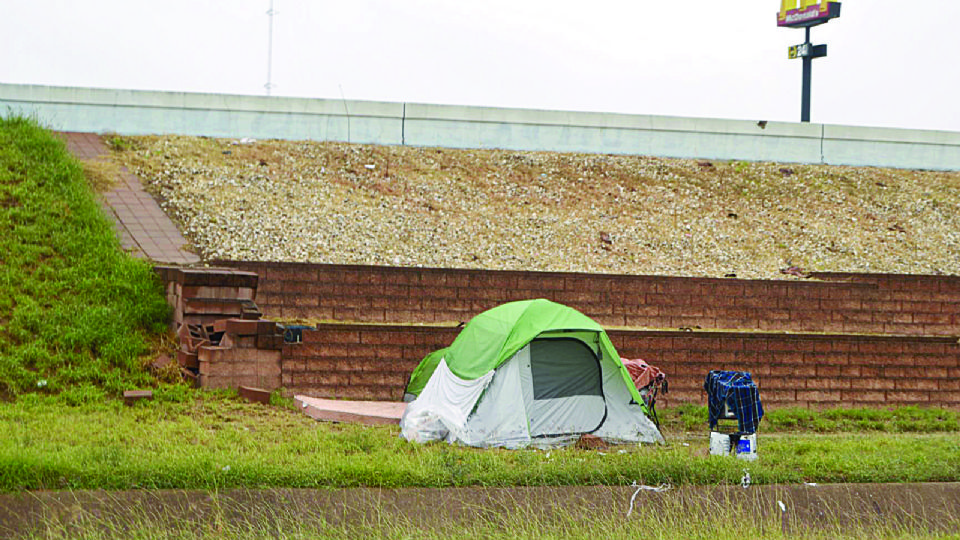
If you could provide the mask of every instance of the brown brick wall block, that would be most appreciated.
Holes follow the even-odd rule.
[[[641,331],[612,330],[608,333],[623,358],[644,358],[668,373],[671,391],[664,398],[664,406],[704,402],[702,386],[706,373],[713,369],[732,369],[752,372],[766,402],[773,406],[883,406],[920,403],[956,408],[960,406],[956,341],[946,338],[797,335],[717,332]],[[452,327],[320,324],[316,332],[305,333],[305,343],[283,346],[282,377],[285,388],[311,391],[310,395],[356,399],[399,399],[411,372],[427,353],[450,344],[460,331]],[[926,351],[923,355],[904,351]]]
[[[286,344],[282,349],[282,378],[284,387],[289,391],[320,397],[332,397],[346,399],[396,400],[401,398],[410,375],[425,354],[450,344],[459,332],[457,328],[445,327],[351,325],[324,324],[318,326],[316,331],[304,331],[302,344]]]
[[[818,280],[787,280],[775,281],[535,272],[430,269],[289,263],[255,263],[224,261],[220,264],[260,273],[258,302],[267,317],[394,323],[465,321],[483,310],[513,300],[542,297],[560,301],[610,325],[670,329],[685,327],[710,329],[912,335],[960,335],[960,279],[946,276],[902,276],[817,273]]]
[[[158,268],[158,273],[168,281],[167,299],[193,313],[181,314],[176,321],[204,322],[216,312],[231,312],[235,304],[252,296],[259,284],[263,312],[271,316],[368,322],[464,322],[477,313],[506,301],[543,296],[567,303],[606,325],[663,328],[743,329],[806,332],[888,333],[914,337],[678,331],[614,331],[609,334],[623,357],[643,357],[668,372],[673,390],[664,403],[703,402],[702,379],[711,368],[752,371],[768,403],[816,407],[920,403],[960,407],[960,352],[954,340],[920,335],[960,334],[960,279],[926,276],[822,275],[823,281],[774,281],[401,268],[271,263],[230,263],[251,272],[226,270],[204,271]],[[251,328],[233,328],[227,344],[233,349],[200,348],[198,360],[203,386],[251,384],[322,392],[340,398],[395,399],[401,395],[407,378],[424,355],[453,341],[460,330],[451,327],[327,324],[304,334],[303,345],[280,344],[270,321],[242,321]]]

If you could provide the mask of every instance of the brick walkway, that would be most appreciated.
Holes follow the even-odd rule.
[[[164,212],[150,194],[145,191],[139,179],[124,168],[122,177],[112,189],[104,193],[101,203],[106,213],[113,218],[122,247],[136,256],[146,258],[159,262],[181,264],[192,264],[201,261],[198,256],[181,248],[189,244],[181,234],[174,223]],[[85,160],[94,159],[110,152],[97,134],[68,132],[62,134],[70,151],[77,157]]]

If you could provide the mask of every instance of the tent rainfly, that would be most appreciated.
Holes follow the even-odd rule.
[[[573,442],[583,434],[590,433],[612,443],[663,442],[663,437],[646,414],[645,405],[605,331],[597,323],[574,309],[543,299],[507,303],[477,315],[464,328],[450,347],[436,351],[424,358],[411,376],[405,398],[409,403],[401,420],[401,436],[415,442],[442,440],[480,447],[500,446],[510,448],[559,446]]]

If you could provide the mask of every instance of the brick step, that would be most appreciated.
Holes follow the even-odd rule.
[[[257,288],[259,278],[258,273],[230,268],[198,268],[163,266],[157,266],[153,269],[165,283],[174,283],[188,287],[196,287]]]

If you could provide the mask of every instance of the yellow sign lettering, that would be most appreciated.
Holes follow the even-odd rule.
[[[779,20],[785,20],[789,11],[800,10],[805,10],[811,7],[819,5],[819,11],[826,14],[829,10],[829,4],[837,2],[834,0],[781,0],[781,6],[779,14]]]
[[[797,5],[797,0],[781,0],[781,8],[779,14],[779,20],[785,20],[787,12],[791,10],[796,9]]]

